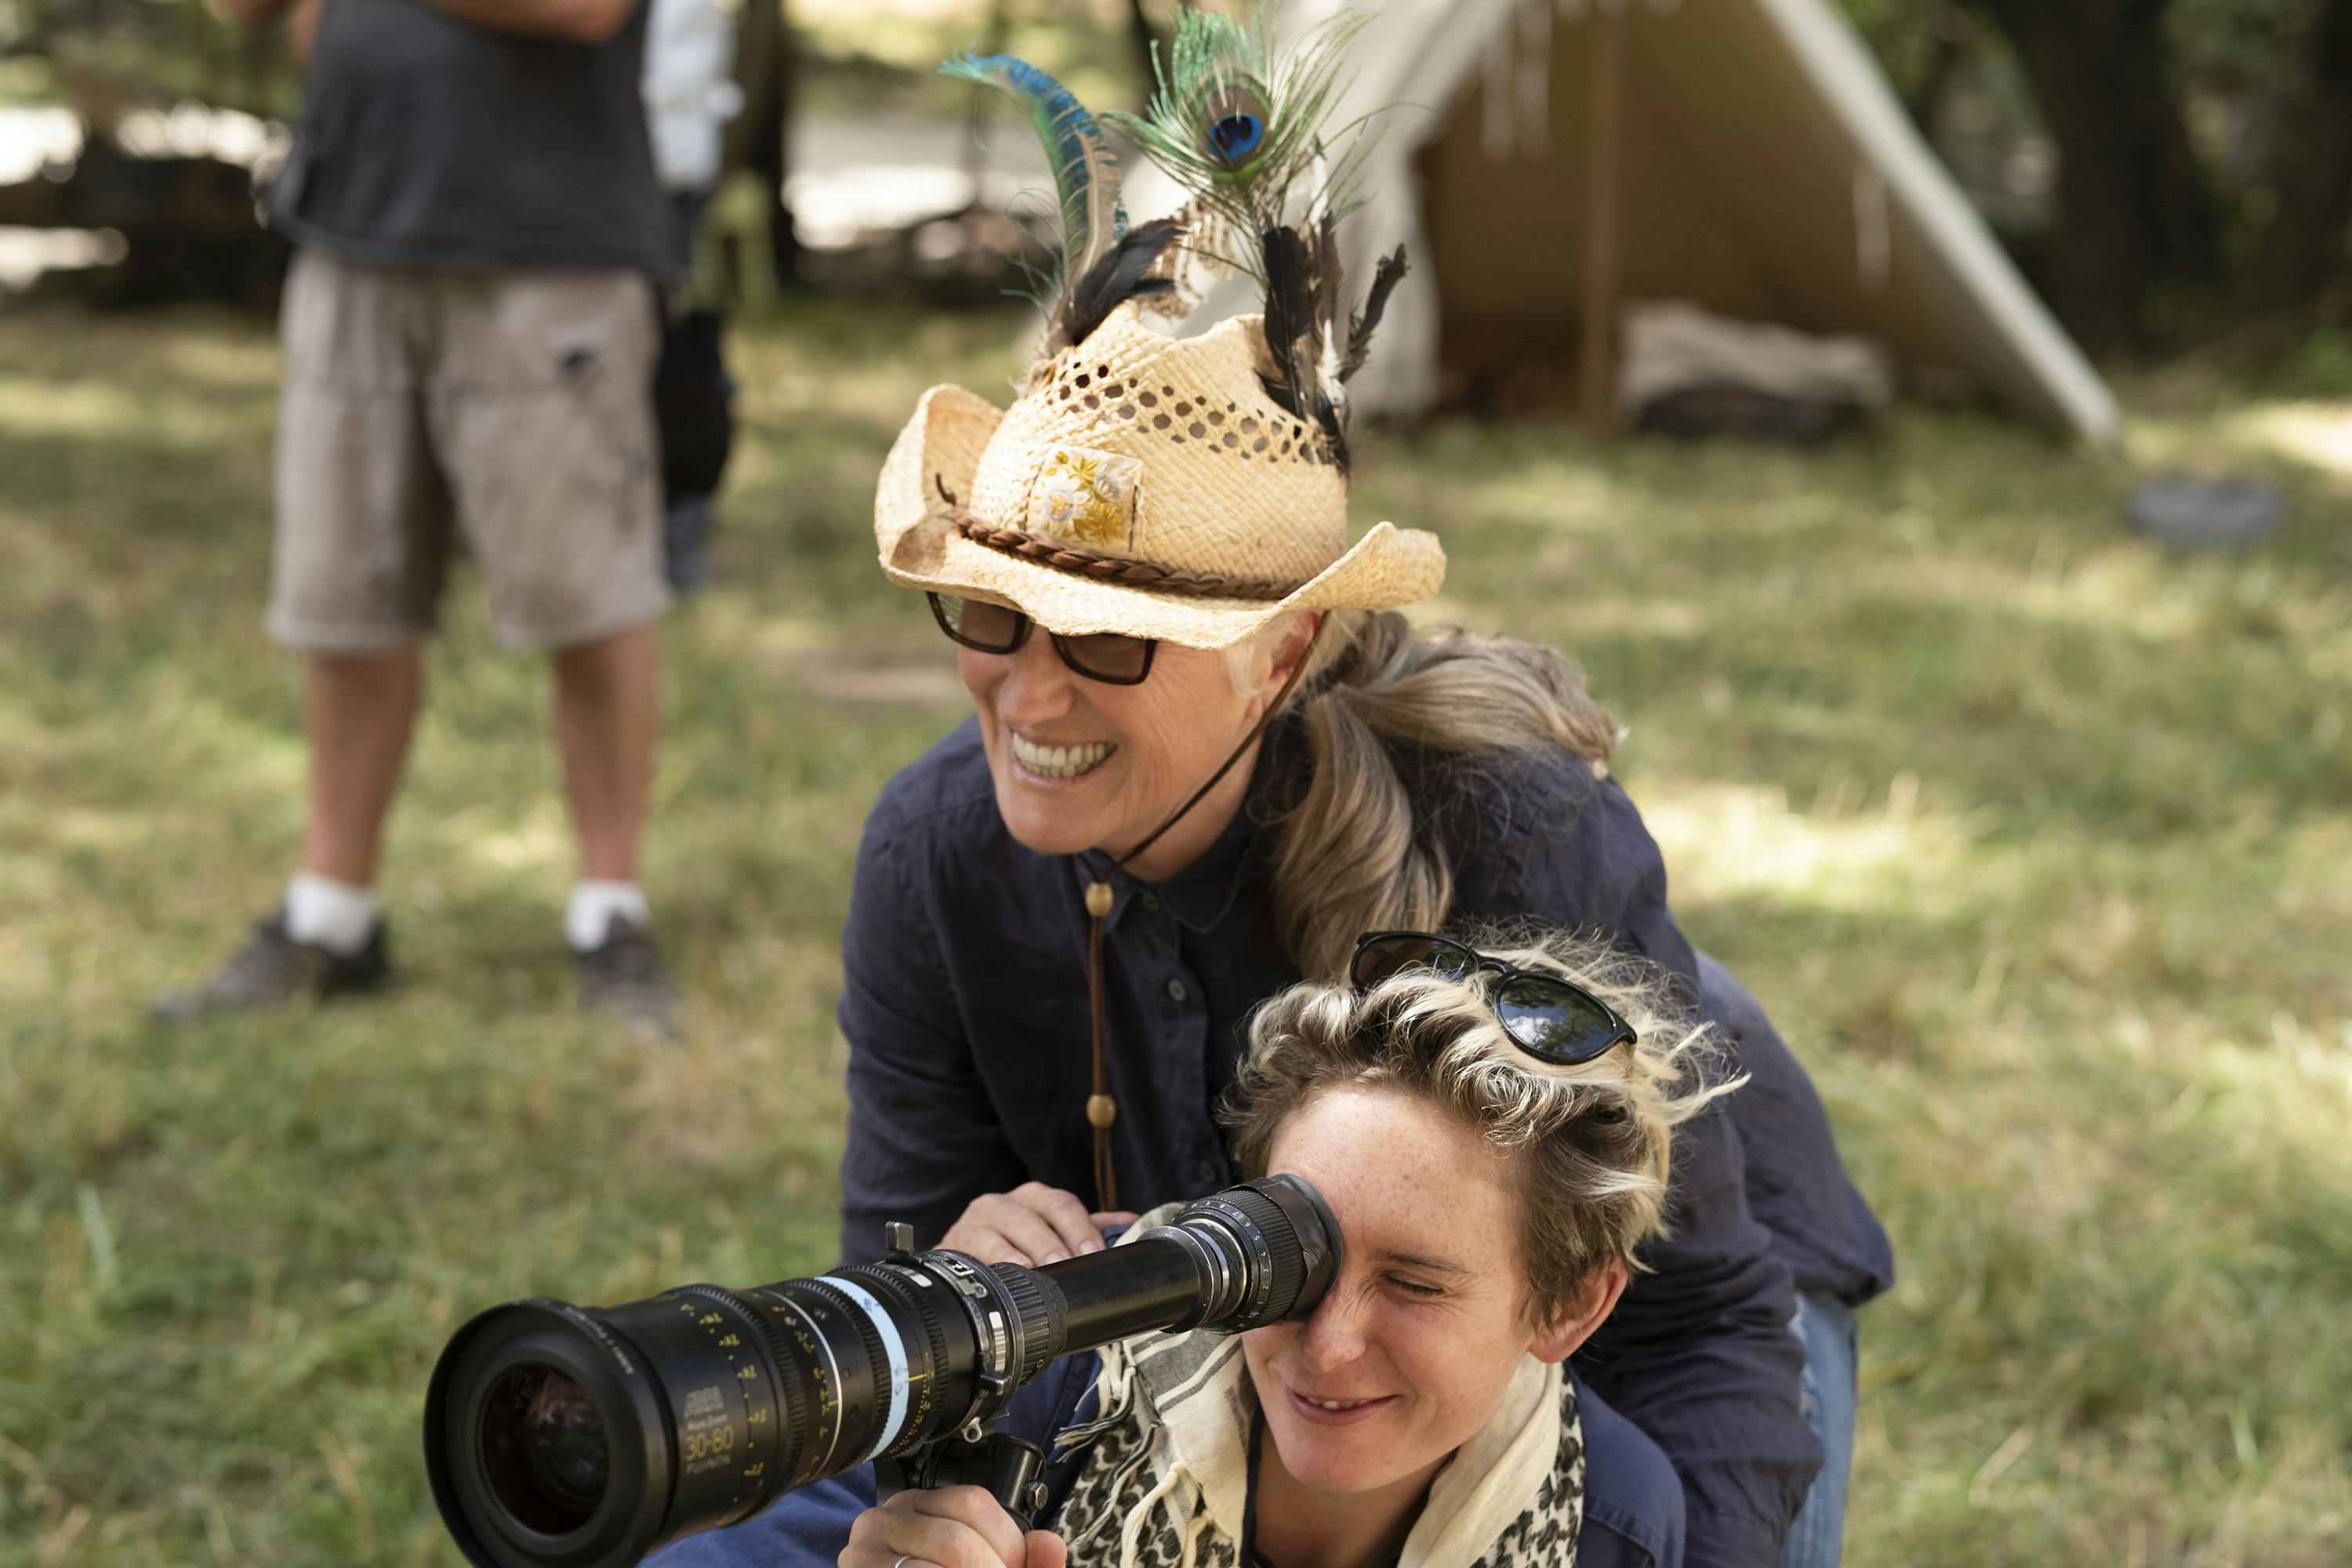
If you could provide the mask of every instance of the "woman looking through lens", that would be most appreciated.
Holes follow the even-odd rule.
[[[1854,1402],[1853,1308],[1885,1286],[1892,1268],[1885,1236],[1846,1178],[1808,1078],[1737,981],[1693,951],[1670,912],[1660,853],[1608,765],[1617,731],[1564,656],[1525,641],[1414,627],[1397,610],[1438,590],[1445,559],[1433,534],[1379,522],[1350,542],[1344,374],[1362,357],[1400,262],[1384,260],[1362,292],[1307,289],[1337,198],[1262,192],[1238,246],[1230,189],[1218,184],[1178,218],[1070,242],[1040,354],[1009,408],[952,385],[926,393],[889,455],[877,492],[877,553],[891,581],[929,595],[976,713],[887,785],[866,826],[843,944],[850,1119],[842,1173],[844,1258],[878,1256],[886,1221],[911,1221],[919,1241],[1034,1265],[1099,1246],[1097,1222],[1220,1188],[1234,1170],[1211,1107],[1235,1077],[1252,1010],[1301,978],[1338,979],[1363,933],[1537,920],[1655,963],[1737,1052],[1750,1089],[1676,1134],[1674,1236],[1647,1244],[1642,1272],[1583,1353],[1591,1384],[1663,1447],[1685,1489],[1693,1557],[1717,1566],[1835,1563]],[[1154,321],[1184,310],[1198,267],[1237,256],[1267,289],[1266,310],[1172,339]],[[1100,134],[1049,78],[998,58],[956,69],[1045,103],[1076,147]],[[1177,17],[1182,58],[1251,64],[1229,23],[1188,8]],[[1349,166],[1346,140],[1295,127],[1267,142],[1319,148],[1329,190]],[[1344,51],[1323,49],[1300,68],[1338,70]],[[1107,179],[1107,152],[1072,178]],[[1148,151],[1151,124],[1121,124]]]
[[[1062,1363],[1016,1402],[1005,1427],[1053,1449],[1048,1502],[1027,1534],[980,1488],[902,1492],[876,1508],[870,1469],[793,1492],[761,1519],[684,1542],[656,1560],[659,1568],[837,1563],[839,1568],[1129,1568],[1264,1563],[1280,1568],[1631,1568],[1683,1562],[1683,1492],[1662,1452],[1567,1369],[1567,1360],[1611,1313],[1663,1219],[1673,1130],[1737,1083],[1702,1067],[1709,1032],[1682,1013],[1663,974],[1603,946],[1558,937],[1483,956],[1514,973],[1415,960],[1363,966],[1374,984],[1301,983],[1261,1008],[1223,1119],[1241,1171],[1305,1176],[1327,1200],[1346,1244],[1341,1269],[1309,1318],[1230,1337],[1205,1331],[1142,1336]]]

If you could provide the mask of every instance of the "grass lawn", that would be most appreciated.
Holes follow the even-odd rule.
[[[385,1002],[158,1035],[147,1000],[223,957],[276,898],[295,853],[303,764],[293,667],[262,637],[276,349],[264,326],[220,317],[0,311],[0,1564],[455,1563],[426,1495],[416,1430],[425,1373],[446,1333],[478,1307],[530,1291],[613,1302],[687,1279],[764,1281],[829,1263],[841,1100],[835,944],[859,823],[877,787],[962,710],[950,657],[918,600],[886,588],[870,553],[871,484],[886,445],[927,381],[1003,388],[1016,315],[941,318],[818,307],[741,340],[747,433],[725,508],[720,585],[667,629],[669,712],[647,882],[694,1009],[691,1045],[658,1057],[572,1017],[557,917],[572,872],[539,665],[495,649],[470,577],[450,602],[383,885],[407,984]],[[2135,542],[2118,522],[2128,471],[1983,416],[1905,412],[1881,439],[1809,458],[1736,447],[1601,446],[1553,428],[1450,426],[1366,441],[1357,512],[1439,528],[1454,563],[1438,616],[1568,647],[1631,731],[1621,769],[1666,848],[1683,921],[1762,995],[1820,1081],[1853,1171],[1897,1239],[1902,1281],[1864,1317],[1864,1401],[1847,1539],[1850,1563],[2342,1565],[2352,1553],[2352,403],[2181,376],[2129,388],[2137,458],[2264,471],[2288,489],[2287,527],[2249,559],[2182,561]]]

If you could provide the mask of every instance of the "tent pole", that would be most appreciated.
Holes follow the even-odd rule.
[[[1582,285],[1580,321],[1580,405],[1585,421],[1604,434],[1615,427],[1615,412],[1611,374],[1622,250],[1622,1],[1598,0],[1586,10],[1587,120],[1583,213]]]

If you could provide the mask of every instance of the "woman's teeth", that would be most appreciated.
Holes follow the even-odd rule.
[[[1041,776],[1059,778],[1074,777],[1087,773],[1108,758],[1117,748],[1109,743],[1096,742],[1072,746],[1044,746],[1031,742],[1015,732],[1009,731],[1013,756],[1025,770]]]
[[[1367,1400],[1344,1401],[1318,1399],[1302,1395],[1300,1397],[1307,1403],[1329,1411],[1341,1411],[1352,1409],[1371,1402]]]

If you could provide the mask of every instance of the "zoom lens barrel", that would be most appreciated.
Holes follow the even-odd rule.
[[[485,1311],[454,1335],[432,1374],[424,1425],[428,1471],[442,1516],[467,1558],[482,1568],[625,1568],[667,1542],[760,1514],[784,1491],[992,1421],[1012,1395],[1054,1360],[1142,1331],[1204,1327],[1234,1332],[1309,1314],[1337,1272],[1342,1244],[1328,1207],[1307,1182],[1284,1174],[1224,1189],[1120,1247],[1036,1268],[981,1263],[961,1253],[895,1251],[878,1262],[743,1290],[689,1284],[620,1307],[591,1310],[548,1300],[521,1300]]]

